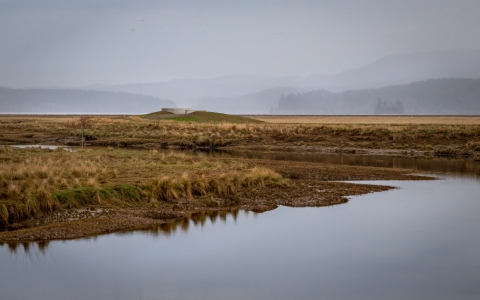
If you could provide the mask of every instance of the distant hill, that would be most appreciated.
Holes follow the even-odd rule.
[[[480,50],[454,50],[419,53],[397,54],[382,58],[362,67],[330,75],[320,75],[276,77],[253,75],[231,75],[208,79],[178,79],[165,82],[116,85],[94,85],[81,87],[77,90],[52,89],[0,90],[0,112],[53,112],[142,113],[159,110],[162,106],[176,106],[172,101],[160,99],[172,99],[178,106],[234,114],[262,114],[269,113],[272,107],[278,107],[277,112],[283,111],[291,113],[298,111],[310,113],[303,105],[290,107],[284,100],[279,105],[278,101],[282,94],[301,93],[313,90],[326,90],[317,95],[305,95],[295,101],[311,101],[309,97],[320,99],[325,103],[333,101],[332,105],[318,107],[318,111],[337,114],[364,113],[372,113],[372,104],[365,104],[369,101],[377,101],[377,95],[372,99],[370,94],[357,103],[351,103],[350,92],[365,89],[377,89],[387,86],[393,86],[431,79],[452,78],[480,78]],[[420,103],[426,96],[426,89],[422,96],[416,95],[415,101],[407,97],[401,101],[406,113],[431,113],[445,111],[463,113],[469,110],[464,107],[432,107],[427,103]],[[455,97],[462,94],[456,89],[460,83],[447,82],[454,85]],[[329,97],[327,90],[335,93],[346,92],[341,96]],[[380,111],[388,111],[392,104],[387,102]],[[441,99],[454,92],[445,90],[445,95],[438,95]],[[360,105],[359,112],[351,109],[356,105]],[[331,100],[336,97],[340,99]]]
[[[180,107],[197,107],[200,109],[209,109],[198,105],[204,99],[222,98],[235,97],[255,93],[265,90],[285,86],[289,86],[290,82],[295,81],[293,77],[288,77],[278,78],[265,76],[247,75],[231,75],[208,79],[176,79],[165,82],[116,85],[97,85],[80,87],[83,89],[109,91],[118,91],[142,94],[171,99],[177,103]],[[215,108],[214,111],[220,111]]]
[[[333,75],[312,75],[308,76],[295,86],[314,86],[338,92],[347,90],[358,89],[377,88],[385,86],[396,85],[431,79],[450,78],[480,78],[480,49],[468,50],[436,51],[420,53],[398,54],[388,56],[356,69],[349,70]]]
[[[212,97],[206,98],[200,101],[201,102],[195,106],[199,109],[204,109],[210,111],[217,111],[225,113],[238,114],[266,114],[271,112],[272,108],[277,106],[278,100],[282,94],[286,94],[300,92],[307,92],[309,89],[302,88],[280,87],[278,88],[264,90],[257,93],[231,97],[220,97],[216,98]]]
[[[382,113],[382,108],[388,107],[392,109],[383,110],[384,113],[397,113],[402,111],[406,114],[480,114],[480,79],[464,79],[453,78],[449,79],[434,79],[416,82],[404,85],[390,86],[377,89],[353,90],[337,93],[333,93],[326,90],[315,90],[305,93],[290,94],[280,98],[278,105],[273,112],[279,114],[367,114]]]
[[[175,103],[169,100],[164,100],[149,96],[120,92],[88,91],[82,90],[42,89],[20,89],[0,88],[0,113],[70,113],[123,114],[132,114],[145,113],[158,110],[164,107],[175,107]]]
[[[341,72],[337,74],[325,75],[315,74],[307,76],[298,76],[276,77],[248,75],[233,75],[207,79],[178,79],[165,82],[116,85],[98,85],[81,87],[82,89],[136,93],[174,100],[180,107],[194,107],[201,109],[232,113],[264,113],[272,105],[270,96],[275,92],[261,92],[284,87],[288,87],[302,91],[317,89],[324,89],[336,92],[349,90],[379,88],[385,86],[397,85],[430,79],[449,78],[480,78],[480,50],[468,50],[437,51],[418,53],[397,54],[385,57],[359,68]],[[244,95],[248,109],[236,104]]]

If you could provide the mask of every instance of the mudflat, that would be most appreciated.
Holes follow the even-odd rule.
[[[371,154],[434,157],[444,157],[466,159],[480,159],[480,130],[479,117],[394,117],[333,117],[316,117],[306,116],[293,118],[294,123],[270,123],[252,119],[219,114],[197,113],[199,115],[166,119],[155,119],[155,114],[138,116],[0,116],[0,145],[19,144],[45,144],[106,146],[130,148],[134,147],[151,149],[160,148],[183,149],[232,149],[272,151],[298,151],[361,154]],[[310,118],[321,120],[331,119],[332,123],[304,122]],[[275,116],[263,118],[272,120]]]
[[[445,116],[441,115],[437,116],[419,115],[376,115],[360,116],[350,115],[346,116],[326,115],[249,115],[249,117],[253,119],[270,123],[318,124],[403,124],[418,125],[423,124],[456,125],[480,125],[480,116]]]
[[[411,170],[390,169],[259,159],[201,157],[167,149],[223,149],[273,151],[347,153],[359,155],[374,154],[433,157],[442,156],[458,159],[478,159],[480,152],[480,125],[471,120],[469,124],[451,124],[446,121],[435,123],[402,123],[397,120],[372,124],[342,122],[329,124],[270,123],[244,118],[205,113],[185,118],[156,119],[152,114],[139,116],[0,116],[0,170],[0,226],[4,229],[0,234],[0,241],[26,241],[76,238],[166,223],[200,213],[236,209],[261,212],[273,209],[279,205],[296,206],[326,206],[346,203],[348,196],[386,190],[392,187],[353,184],[339,181],[350,180],[415,180],[428,178],[411,175]],[[38,144],[82,146],[71,152],[60,149],[18,149],[7,145]]]
[[[99,148],[88,148],[75,152],[34,148],[21,149],[9,147],[0,147],[1,170],[0,181],[3,190],[0,201],[1,220],[4,229],[0,234],[0,241],[31,241],[76,238],[138,228],[166,223],[200,213],[235,209],[262,212],[273,209],[279,205],[294,206],[327,206],[346,203],[348,196],[387,190],[392,187],[338,182],[344,180],[369,180],[380,179],[421,180],[430,178],[411,175],[409,170],[334,165],[257,159],[219,158],[192,156],[179,152],[162,152],[155,150]]]

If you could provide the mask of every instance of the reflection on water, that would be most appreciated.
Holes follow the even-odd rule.
[[[380,181],[375,184],[398,185],[399,189],[353,197],[352,201],[344,205],[322,208],[281,208],[257,215],[233,211],[194,215],[189,219],[180,219],[168,224],[140,231],[102,236],[96,238],[35,244],[4,245],[0,247],[0,299],[276,299],[480,299],[480,219],[478,215],[480,208],[480,185],[476,179],[446,176],[442,181]],[[35,256],[37,250],[42,254]]]
[[[238,157],[257,159],[281,160],[325,163],[358,166],[364,166],[411,169],[419,171],[438,173],[455,173],[469,175],[480,176],[480,161],[468,160],[460,160],[436,158],[395,157],[394,156],[366,155],[331,154],[307,152],[273,152],[251,151],[186,151],[187,153],[197,156],[225,158]]]
[[[227,209],[229,210],[213,211],[199,212],[191,214],[191,216],[177,219],[163,223],[129,231],[114,233],[120,236],[125,236],[142,233],[152,236],[170,236],[174,234],[178,231],[181,231],[185,233],[189,230],[190,226],[197,227],[203,227],[208,223],[215,224],[218,219],[223,224],[227,223],[227,218],[232,218],[235,222],[241,210],[235,209]],[[0,247],[6,245],[8,248],[11,254],[17,254],[19,249],[23,249],[23,252],[27,254],[32,250],[44,254],[50,242],[48,241],[39,241],[37,242],[0,242]],[[253,212],[243,211],[245,215],[252,214],[257,214]],[[98,237],[88,237],[84,239],[95,239]]]
[[[323,208],[281,208],[257,215],[234,211],[220,212],[216,214],[195,214],[189,219],[180,219],[168,224],[143,230],[72,241],[53,241],[47,244],[20,244],[13,246],[6,244],[0,247],[0,299],[276,299],[480,299],[480,219],[477,214],[480,210],[480,185],[476,179],[446,176],[442,181],[384,181],[374,183],[394,185],[401,188],[385,192],[353,197],[348,204]]]
[[[292,208],[282,207],[259,215],[235,210],[201,213],[156,226],[122,233],[76,240],[29,243],[0,243],[0,299],[237,299],[480,299],[480,217],[480,185],[477,179],[459,176],[443,175],[444,179],[435,181],[375,181],[374,184],[396,185],[399,189],[353,197],[348,204],[322,208]],[[354,165],[407,168],[428,172],[451,172],[479,175],[479,162],[438,160],[373,156],[279,153],[204,153],[196,152],[192,155],[236,156],[321,162]]]
[[[56,145],[40,145],[36,144],[38,145],[11,145],[11,147],[24,149],[25,148],[33,148],[48,149],[52,150],[61,149],[66,150],[64,151],[74,152],[74,148],[66,146]]]
[[[204,227],[208,220],[211,224],[215,224],[217,220],[224,224],[227,222],[227,218],[231,217],[235,222],[241,210],[235,209],[228,209],[229,210],[199,212],[194,213],[189,217],[181,218],[158,225],[154,225],[140,229],[118,233],[121,235],[128,235],[140,233],[145,233],[152,236],[170,236],[174,234],[179,230],[186,233],[189,230],[190,226],[199,227]],[[252,212],[244,211],[247,216],[249,213],[256,214]]]
[[[358,166],[371,166],[376,167],[399,168],[414,169],[412,170],[445,173],[453,173],[474,174],[480,177],[480,161],[468,160],[431,159],[425,158],[401,157],[369,155],[342,155],[334,154],[277,152],[239,152],[213,153],[210,155],[219,156],[233,156],[251,158],[256,158],[277,160],[300,161],[325,163]]]
[[[45,252],[50,242],[48,241],[40,241],[36,242],[0,242],[0,247],[7,246],[10,253],[14,254],[18,253],[19,249],[23,249],[23,252],[28,255],[31,251],[31,250],[35,252],[45,254]]]
[[[264,159],[312,162],[325,163],[346,165],[412,169],[417,171],[421,171],[439,173],[455,173],[480,177],[480,161],[470,160],[460,160],[436,158],[395,157],[394,156],[366,155],[330,154],[310,152],[276,152],[254,151],[210,151],[188,150],[172,150],[164,149],[158,151],[162,153],[175,152],[179,152],[194,156],[201,157],[233,158],[237,157],[241,158]],[[54,149],[61,148],[71,152],[78,149],[74,147],[70,147],[50,145],[16,145],[12,147],[24,148],[29,147],[40,147],[46,149]],[[140,151],[137,149],[129,149],[133,151]],[[91,148],[104,148],[102,147],[88,147]]]

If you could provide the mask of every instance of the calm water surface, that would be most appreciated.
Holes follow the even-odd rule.
[[[283,207],[261,214],[234,211],[215,215],[196,215],[193,220],[180,220],[173,224],[147,230],[104,236],[88,239],[42,244],[0,245],[0,299],[480,299],[480,185],[475,176],[466,177],[442,175],[442,179],[435,181],[377,181],[373,183],[396,186],[400,189],[354,197],[347,204],[323,208],[293,208]]]
[[[401,168],[412,169],[417,171],[466,174],[470,176],[480,176],[480,161],[435,158],[382,156],[376,155],[347,155],[329,154],[310,152],[272,152],[250,151],[227,151],[223,152],[210,152],[204,153],[196,151],[196,155],[206,155],[218,157],[240,157],[264,159],[312,162],[325,163],[346,165],[359,166],[367,166],[393,168]]]

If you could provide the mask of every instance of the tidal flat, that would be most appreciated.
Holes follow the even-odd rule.
[[[307,124],[271,124],[230,115],[226,121],[221,114],[201,114],[186,119],[160,118],[153,114],[141,116],[4,116],[0,118],[0,167],[0,227],[0,241],[34,241],[78,238],[147,227],[190,217],[195,214],[231,210],[262,212],[274,209],[279,206],[328,206],[346,203],[349,196],[389,190],[391,186],[341,182],[348,180],[423,180],[432,178],[413,174],[411,169],[401,169],[281,160],[261,158],[210,156],[194,155],[177,149],[209,150],[228,149],[250,150],[255,149],[263,152],[286,151],[290,153],[303,153],[329,149],[360,155],[367,150],[406,154],[430,151],[431,155],[453,157],[472,160],[478,156],[479,124],[447,124],[335,124],[331,125]],[[52,144],[76,146],[75,151],[43,148],[14,148],[10,146],[20,144]],[[388,147],[393,141],[406,144],[397,149]]]
[[[83,145],[113,147],[159,149],[203,149],[246,150],[292,152],[311,152],[364,155],[368,154],[413,157],[441,157],[479,160],[480,156],[480,118],[473,116],[458,116],[454,117],[438,116],[423,117],[375,116],[362,117],[350,116],[290,116],[278,117],[252,116],[252,118],[205,112],[197,112],[184,116],[172,116],[161,113],[155,113],[144,115],[126,116],[20,115],[0,116],[0,144],[54,144],[76,146]]]
[[[223,158],[189,155],[179,151],[167,151],[97,147],[80,149],[70,152],[62,149],[28,148],[17,148],[6,146],[0,148],[0,184],[2,188],[0,203],[1,219],[3,230],[0,234],[0,241],[24,241],[78,238],[153,225],[187,217],[200,212],[217,211],[227,209],[240,209],[257,212],[269,211],[280,205],[291,206],[329,206],[348,202],[347,196],[387,190],[392,187],[375,185],[368,185],[339,182],[343,180],[418,179],[429,179],[426,177],[411,175],[411,170],[348,166],[303,162],[277,161],[265,159]]]

